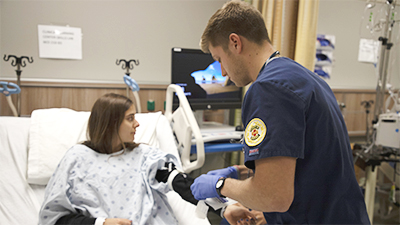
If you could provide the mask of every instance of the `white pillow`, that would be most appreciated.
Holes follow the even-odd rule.
[[[28,172],[27,179],[29,183],[34,184],[46,185],[58,164],[68,149],[74,145],[85,140],[86,140],[86,131],[88,119],[90,115],[90,112],[78,112],[70,109],[62,108],[54,108],[52,109],[41,109],[33,111],[31,117],[31,124],[29,134]]]

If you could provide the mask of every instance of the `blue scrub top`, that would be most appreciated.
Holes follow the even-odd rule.
[[[256,170],[254,161],[263,158],[277,156],[287,156],[297,158],[295,177],[295,194],[293,202],[288,211],[284,213],[264,213],[266,220],[270,224],[370,224],[363,197],[355,176],[352,154],[347,129],[336,99],[330,87],[319,77],[299,64],[288,58],[280,57],[272,60],[262,69],[256,81],[251,85],[244,99],[242,111],[242,119],[245,126],[245,166]]]

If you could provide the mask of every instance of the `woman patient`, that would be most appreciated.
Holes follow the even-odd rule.
[[[165,165],[171,163],[177,165],[178,161],[175,157],[156,148],[143,144],[137,144],[133,142],[136,129],[139,125],[135,118],[135,108],[133,102],[125,96],[110,93],[99,98],[93,106],[88,123],[88,141],[74,146],[67,151],[50,180],[46,188],[45,197],[39,216],[39,224],[102,224],[106,225],[117,224],[125,225],[136,224],[178,224],[164,194],[171,190],[166,182],[170,173],[165,171]],[[184,199],[195,204],[198,201],[193,198],[189,188],[193,181],[190,177],[179,175],[173,181],[172,186]],[[227,212],[236,219],[253,217],[246,208],[232,206]]]
[[[135,109],[131,100],[123,96],[115,94],[107,94],[96,101],[92,109],[88,124],[88,132],[89,140],[81,144],[77,144],[67,151],[46,187],[45,199],[40,212],[39,224],[95,224],[96,218],[107,221],[103,224],[131,224],[132,219],[137,224],[178,224],[164,194],[169,191],[168,184],[155,181],[156,170],[164,165],[166,161],[177,163],[173,156],[162,151],[143,144],[139,145],[133,142],[136,129],[139,125],[135,118]]]

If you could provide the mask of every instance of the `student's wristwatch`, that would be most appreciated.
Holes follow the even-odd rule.
[[[225,198],[226,197],[221,194],[221,190],[224,185],[226,177],[225,179],[225,177],[221,177],[217,182],[215,187],[218,195],[221,197]]]

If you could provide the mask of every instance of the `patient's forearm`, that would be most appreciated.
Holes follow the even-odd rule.
[[[81,225],[91,225],[95,224],[95,222],[96,218],[93,218],[85,216],[82,214],[78,214],[72,213],[67,215],[66,215],[57,220],[56,225],[65,225],[69,224],[74,225],[72,224]]]
[[[73,213],[73,214],[66,215],[60,218],[56,223],[56,225],[94,225],[98,224],[111,225],[117,224],[122,225],[128,225],[132,224],[132,221],[127,219],[119,218],[93,218],[85,216],[81,214],[77,214]],[[100,221],[96,220],[100,219]]]

